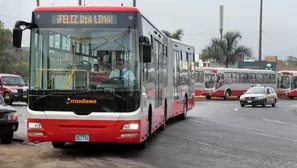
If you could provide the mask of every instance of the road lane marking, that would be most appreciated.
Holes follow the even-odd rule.
[[[250,131],[244,131],[247,133],[258,135],[260,135],[273,138],[284,140],[289,141],[296,142],[297,144],[297,140],[289,138],[284,138],[279,136],[271,135],[263,133],[254,132]]]
[[[272,122],[282,124],[288,124],[288,123],[276,120],[264,119],[263,120],[267,122]]]
[[[238,112],[238,111],[240,108],[241,107],[237,107],[233,110],[236,112]]]

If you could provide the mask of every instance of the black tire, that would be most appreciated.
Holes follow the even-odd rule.
[[[187,100],[184,101],[183,114],[181,114],[180,118],[182,119],[180,120],[185,120],[187,117],[188,108],[187,105],[188,104]]]
[[[1,142],[4,144],[10,144],[12,142],[13,138],[13,132],[11,132],[1,137]]]
[[[148,146],[148,138],[146,139],[138,145],[139,149],[146,149]]]
[[[224,100],[228,100],[229,99],[231,95],[231,91],[229,89],[225,92],[224,99]]]
[[[245,104],[241,104],[241,107],[245,107]]]
[[[266,99],[265,99],[262,105],[262,107],[266,107],[267,101]]]
[[[148,146],[148,141],[151,136],[151,132],[152,128],[151,124],[152,122],[152,116],[151,107],[148,114],[148,118],[147,127],[148,127],[147,130],[147,137],[144,141],[137,145],[138,148],[141,149],[146,149]]]
[[[277,101],[278,100],[274,99],[274,104],[273,102],[272,107],[276,107],[276,103]]]
[[[6,104],[11,105],[13,104],[13,100],[10,99],[10,97],[9,93],[6,92],[3,96],[4,99]]]
[[[289,96],[289,99],[293,100],[295,98],[293,96]]]
[[[64,142],[52,142],[52,146],[55,148],[64,148],[66,143]]]
[[[256,105],[252,105],[252,107],[256,107]]]
[[[206,99],[209,100],[211,99],[211,96],[206,96]]]
[[[167,118],[166,111],[165,109],[164,115],[164,119],[163,123],[159,129],[160,131],[164,131],[166,127]]]

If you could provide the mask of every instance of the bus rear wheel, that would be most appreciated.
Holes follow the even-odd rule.
[[[209,100],[211,99],[211,96],[206,96],[206,99]]]

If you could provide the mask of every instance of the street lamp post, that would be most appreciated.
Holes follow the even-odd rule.
[[[259,70],[260,69],[262,68],[261,64],[262,58],[262,23],[263,7],[263,0],[260,0],[260,16],[259,31],[259,52],[258,50],[259,54],[258,52],[259,56],[259,60],[258,62],[259,66]]]

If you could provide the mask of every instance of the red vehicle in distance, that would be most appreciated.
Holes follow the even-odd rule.
[[[26,102],[26,104],[28,100],[27,97],[27,93],[28,87],[25,83],[22,77],[18,75],[10,74],[0,74],[0,93],[2,94],[5,101],[5,103],[9,104],[10,106],[13,102],[17,101]]]

